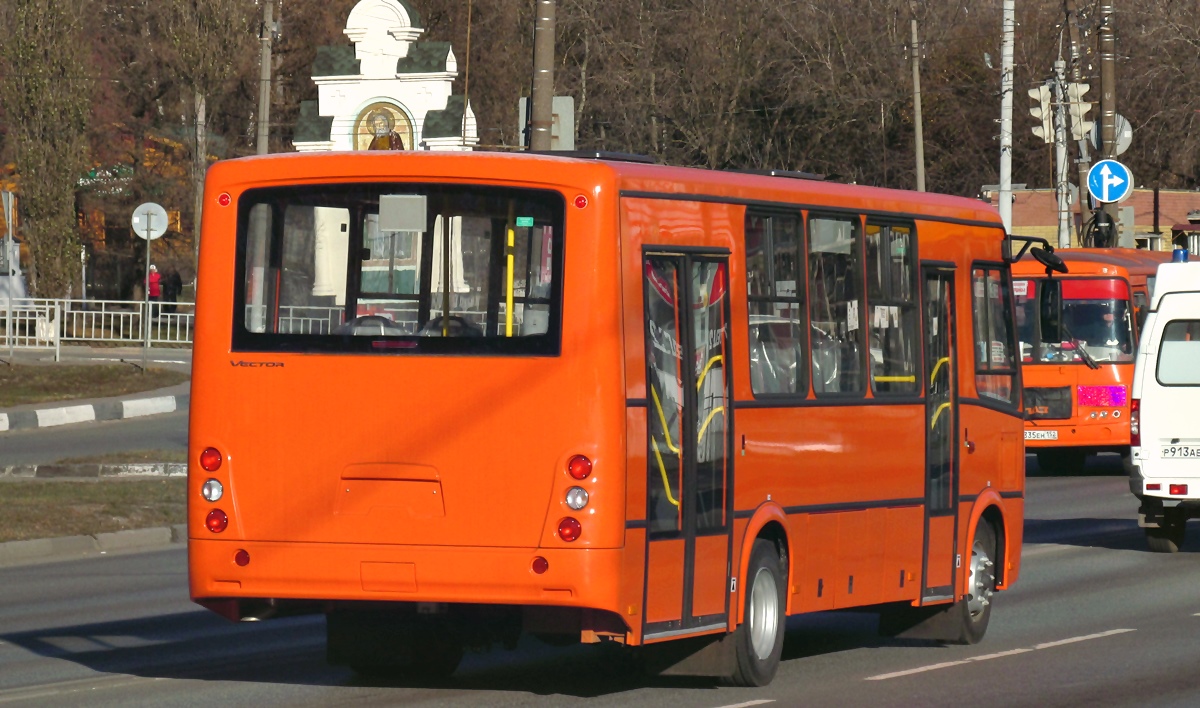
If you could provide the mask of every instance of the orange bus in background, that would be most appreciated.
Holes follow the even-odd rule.
[[[787,614],[866,606],[881,608],[884,631],[956,642],[978,642],[988,625],[993,590],[1011,587],[1019,572],[1024,496],[1022,413],[1006,237],[995,211],[973,200],[793,178],[668,167],[627,160],[510,153],[282,154],[218,162],[207,175],[190,421],[188,507],[190,592],[196,602],[234,620],[312,611],[326,613],[329,660],[362,671],[453,672],[465,649],[514,642],[522,632],[553,640],[636,645],[666,673],[721,675],[746,686],[768,683],[779,663]],[[648,648],[691,636],[685,655]]]
[[[1024,372],[1026,424],[1025,435],[1026,447],[1036,453],[1041,470],[1067,473],[1082,468],[1088,455],[1103,452],[1120,453],[1128,466],[1130,457],[1130,391],[1140,328],[1147,314],[1157,265],[1170,260],[1169,252],[1128,249],[1081,249],[1056,250],[1069,272],[1047,279],[1045,267],[1028,256],[1013,264],[1017,324]],[[1054,314],[1043,313],[1040,295],[1046,287]],[[1041,321],[1052,316],[1059,322],[1047,336]]]

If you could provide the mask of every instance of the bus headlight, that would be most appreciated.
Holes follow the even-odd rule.
[[[579,510],[583,508],[588,504],[589,496],[586,490],[581,487],[576,486],[570,488],[566,495],[566,502],[569,507],[574,510]]]

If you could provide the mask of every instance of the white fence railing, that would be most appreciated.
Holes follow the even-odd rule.
[[[194,325],[194,305],[190,303],[150,302],[148,318],[146,314],[146,303],[133,301],[16,298],[0,301],[0,346],[5,353],[15,350],[54,350],[56,360],[60,359],[62,345],[111,344],[133,346],[187,346],[191,344]]]

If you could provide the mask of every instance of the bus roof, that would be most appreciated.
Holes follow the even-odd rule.
[[[615,182],[618,190],[625,195],[742,202],[759,202],[852,209],[866,213],[902,215],[911,218],[973,223],[1004,229],[996,208],[979,200],[942,194],[844,184],[820,180],[650,164],[625,160],[508,152],[361,151],[353,152],[288,153],[246,157],[215,163],[210,172],[227,180],[279,185],[326,180],[459,179],[483,178],[500,182],[585,185]]]
[[[1095,275],[1105,273],[1105,268],[1119,268],[1118,274],[1127,277],[1131,275],[1153,276],[1159,264],[1170,261],[1171,253],[1141,249],[1115,248],[1065,248],[1054,251],[1067,264],[1069,271],[1067,275]],[[1021,260],[1013,265],[1014,274],[1027,275],[1044,272],[1044,267],[1033,259],[1031,255],[1026,254]]]

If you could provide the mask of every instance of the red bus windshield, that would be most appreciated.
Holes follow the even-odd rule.
[[[1116,278],[1093,278],[1063,279],[1053,280],[1055,286],[1061,288],[1061,302],[1062,342],[1044,342],[1040,337],[1037,289],[1048,286],[1046,279],[1014,280],[1017,325],[1023,363],[1084,364],[1078,348],[1083,347],[1093,360],[1100,363],[1128,363],[1134,361],[1134,349],[1129,287],[1126,281]]]

